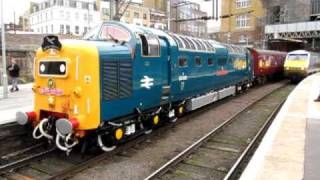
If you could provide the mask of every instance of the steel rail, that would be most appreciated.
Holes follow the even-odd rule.
[[[2,173],[7,170],[9,169],[13,169],[18,166],[20,167],[21,166],[35,159],[39,158],[52,152],[56,150],[55,146],[54,148],[49,149],[41,152],[39,153],[33,154],[27,157],[19,159],[15,161],[0,166],[0,173]],[[38,148],[38,147],[36,144],[33,149]],[[28,151],[32,150],[30,149],[32,148],[28,147]]]
[[[229,124],[235,120],[237,116],[253,106],[277,90],[284,87],[288,83],[284,83],[283,85],[277,88],[258,99],[242,109],[238,111],[238,112],[211,131],[198,140],[183,151],[177,155],[147,177],[144,179],[147,180],[153,179],[155,178],[162,175],[168,171],[168,170],[176,165],[182,161],[199,147],[210,138],[210,137],[218,132],[224,128],[222,127],[224,127]]]
[[[246,158],[248,154],[254,150],[254,145],[256,145],[257,144],[259,139],[263,136],[265,131],[267,130],[269,126],[275,118],[277,114],[280,110],[286,99],[285,99],[277,106],[268,118],[267,120],[255,136],[250,143],[239,157],[237,160],[228,172],[226,176],[225,175],[224,180],[227,180],[234,179],[234,178],[240,167],[240,166]]]

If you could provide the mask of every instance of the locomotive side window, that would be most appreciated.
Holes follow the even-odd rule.
[[[200,56],[196,56],[195,59],[195,66],[200,67],[202,65],[201,58]]]
[[[139,35],[141,40],[142,46],[142,55],[145,56],[156,57],[160,56],[160,47],[158,39],[156,37],[149,35],[143,35],[141,34]]]
[[[184,47],[183,44],[176,36],[172,35],[171,37],[175,40],[178,45],[179,48],[183,48]]]
[[[179,65],[179,67],[187,67],[188,63],[187,65],[187,61],[186,57],[179,57],[178,61]]]
[[[197,39],[193,39],[196,46],[197,51],[198,50],[201,50],[201,47],[198,40]]]
[[[202,40],[200,40],[201,49],[205,51],[206,51],[206,48]]]
[[[183,40],[183,41],[185,45],[185,47],[186,49],[190,49],[191,47],[191,46],[187,40],[183,37],[180,38]]]
[[[209,57],[208,60],[208,66],[213,66],[213,58]]]
[[[195,50],[196,48],[192,41],[188,38],[185,39],[189,42],[189,43],[191,47],[192,50]]]

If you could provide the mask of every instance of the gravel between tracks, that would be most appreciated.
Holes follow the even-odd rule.
[[[255,88],[240,96],[228,98],[228,99],[216,106],[212,105],[206,108],[204,113],[191,119],[183,119],[184,122],[180,123],[172,128],[164,134],[157,134],[158,137],[145,142],[130,149],[126,152],[104,161],[91,168],[76,175],[73,179],[77,180],[92,179],[110,179],[115,180],[132,179],[132,180],[145,178],[152,172],[162,165],[177,154],[214,128],[239,111],[245,106],[258,99],[274,89],[276,89],[284,84],[280,82],[279,83],[269,84],[261,87]]]

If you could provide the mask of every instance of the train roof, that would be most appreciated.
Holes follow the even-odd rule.
[[[248,48],[249,50],[257,52],[259,54],[280,54],[284,55],[289,54],[287,52],[272,50],[268,50],[258,49],[252,48]]]
[[[305,50],[294,50],[296,51],[292,51],[287,54],[308,54],[313,53]]]
[[[151,34],[156,36],[165,37],[172,43],[174,42],[178,46],[179,50],[190,51],[197,51],[214,52],[218,49],[229,49],[224,45],[220,44],[220,43],[213,40],[202,39],[202,38],[188,36],[174,33],[152,28],[142,26],[138,26],[133,24],[129,24],[121,22],[109,21],[108,24],[112,24],[119,25],[126,28],[129,31],[133,34]]]

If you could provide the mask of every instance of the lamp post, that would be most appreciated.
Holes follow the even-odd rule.
[[[3,97],[4,99],[8,98],[8,81],[6,67],[6,56],[5,39],[5,30],[4,21],[3,4],[4,0],[1,0],[1,22],[2,42],[2,47],[1,45],[2,51],[2,63],[3,69],[2,74],[3,92]]]

